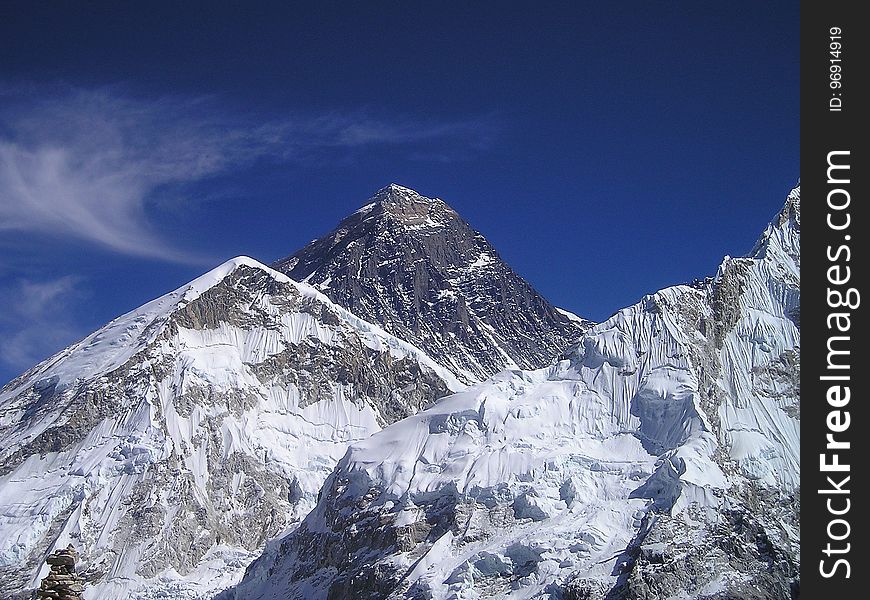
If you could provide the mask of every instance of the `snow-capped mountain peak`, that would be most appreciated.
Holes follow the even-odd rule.
[[[775,254],[774,260],[784,263],[793,262],[799,269],[800,263],[800,187],[798,186],[790,192],[782,209],[771,222],[755,244],[750,256],[757,258],[763,258],[769,251]]]
[[[224,263],[183,286],[115,319],[105,326],[33,368],[4,388],[0,397],[0,404],[18,393],[23,385],[33,378],[46,378],[55,380],[54,386],[65,387],[77,380],[88,380],[101,373],[110,371],[122,365],[157,336],[168,318],[174,311],[197,298],[203,293],[220,282],[229,274],[242,265],[268,268],[249,257],[239,256]],[[280,277],[285,277],[279,273],[274,273]],[[309,293],[316,294],[313,288]]]
[[[295,279],[312,284],[336,302],[365,319],[383,324],[386,330],[417,345],[468,383],[507,368],[530,368],[544,366],[562,353],[591,323],[580,319],[573,319],[558,311],[505,263],[491,245],[442,200],[421,195],[411,189],[392,184],[378,191],[363,207],[340,222],[336,229],[285,259],[276,262],[273,267]]]
[[[24,598],[45,573],[44,557],[70,543],[80,551],[87,599],[208,598],[246,576],[226,597],[253,599],[471,599],[651,600],[661,598],[792,598],[799,568],[800,189],[796,187],[747,257],[726,257],[713,278],[659,290],[596,325],[549,304],[503,262],[489,243],[444,202],[391,183],[328,234],[271,268],[241,256],[119,318],[30,370],[0,390],[0,597]]]
[[[322,483],[350,441],[358,440],[464,386],[453,375],[418,349],[332,303],[321,293],[247,257],[239,257],[119,318],[25,373],[0,391],[0,596],[7,597],[37,585],[43,557],[53,549],[72,543],[81,551],[89,598],[150,598],[157,592],[197,598],[232,582],[264,544],[309,510]]]
[[[361,216],[364,223],[378,222],[376,226],[384,228],[399,228],[411,231],[416,231],[434,228],[448,227],[459,218],[458,214],[440,198],[428,198],[411,189],[393,183],[379,190],[371,197],[366,205],[354,212],[351,216]],[[340,226],[337,230],[346,235],[350,232]]]

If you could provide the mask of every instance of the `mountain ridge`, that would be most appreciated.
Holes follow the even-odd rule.
[[[228,585],[263,544],[307,512],[320,486],[350,440],[363,438],[464,385],[420,350],[335,305],[319,292],[244,256],[229,261],[187,284],[122,316],[25,373],[0,391],[0,540],[0,596],[37,586],[43,554],[72,542],[82,551],[83,572],[91,598],[147,598],[161,590],[185,597],[206,597],[211,586]]]
[[[723,259],[716,276],[701,284],[672,286],[651,294],[589,330],[562,362],[536,371],[507,371],[452,396],[351,446],[325,484],[317,506],[271,553],[253,562],[239,588],[221,598],[400,599],[565,598],[591,600],[654,600],[679,594],[708,600],[796,598],[799,588],[800,542],[800,337],[793,309],[799,306],[799,191],[796,187],[748,257]]]
[[[544,366],[554,359],[592,323],[558,311],[529,284],[506,265],[492,246],[441,199],[425,197],[407,187],[391,184],[376,192],[364,206],[347,217],[332,231],[289,256],[273,263],[273,267],[293,278],[314,285],[334,301],[367,320],[381,323],[387,331],[416,344],[468,384],[507,368]]]
[[[736,589],[752,600],[788,598],[798,582],[799,538],[800,191],[797,186],[747,257],[725,258],[713,278],[660,290],[596,325],[551,305],[506,266],[491,246],[445,203],[392,184],[315,244],[308,257],[308,283],[301,283],[248,257],[238,257],[111,322],[0,388],[0,596],[23,598],[45,572],[40,560],[52,549],[72,543],[82,550],[86,598],[206,598],[246,577],[227,597],[381,598],[386,588],[396,597],[466,598],[521,597],[602,600],[654,600],[670,589],[718,600],[722,589]],[[428,350],[388,332],[387,327],[434,339]],[[336,290],[347,290],[356,312],[328,298]],[[361,306],[385,322],[383,327],[358,316]],[[553,354],[542,369],[519,369]],[[558,315],[546,325],[532,323],[540,315]],[[543,331],[545,345],[523,345]]]

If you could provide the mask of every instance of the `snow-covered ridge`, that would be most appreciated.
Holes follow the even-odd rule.
[[[0,391],[0,404],[16,395],[35,378],[56,378],[55,385],[59,387],[67,386],[76,380],[88,380],[99,374],[106,373],[122,365],[157,336],[161,325],[171,313],[180,306],[193,300],[218,283],[239,266],[244,265],[265,269],[269,269],[250,257],[240,256],[229,260],[185,285],[117,318],[80,341],[50,357],[26,373],[24,381],[15,380]],[[275,272],[277,276],[287,279],[283,274]],[[314,289],[307,293],[317,294]]]
[[[324,485],[317,506],[273,555],[253,564],[234,598],[425,598],[442,599],[517,598],[624,598],[703,597],[721,588],[746,597],[791,598],[799,560],[799,375],[800,337],[793,311],[799,307],[799,192],[796,188],[749,257],[725,259],[716,276],[703,285],[670,287],[652,294],[590,329],[566,359],[551,367],[533,371],[508,370],[352,445]]]
[[[28,371],[23,382],[19,378],[0,390],[0,406],[18,393],[34,379],[58,378],[54,385],[63,387],[77,380],[84,381],[118,368],[155,339],[160,332],[160,327],[174,311],[191,302],[223,280],[242,265],[263,271],[277,281],[295,286],[300,293],[326,304],[350,324],[371,335],[370,341],[375,345],[379,339],[386,340],[386,345],[405,354],[413,354],[450,383],[453,390],[465,387],[448,371],[436,363],[418,348],[385,332],[380,326],[364,321],[345,309],[333,303],[329,298],[312,286],[297,282],[250,257],[238,256],[225,262],[190,282],[117,318],[80,341],[52,356]]]
[[[566,317],[570,320],[582,325],[586,327],[590,327],[594,325],[594,323],[590,321],[579,316],[572,312],[562,308],[556,307],[556,311]]]
[[[119,318],[20,377],[0,393],[0,596],[37,584],[43,555],[70,542],[81,550],[88,584],[87,598],[146,598],[161,593],[187,598],[209,597],[215,589],[231,584],[264,543],[307,513],[321,484],[351,441],[363,439],[387,424],[464,387],[453,375],[418,349],[332,303],[321,293],[247,257],[239,257]]]

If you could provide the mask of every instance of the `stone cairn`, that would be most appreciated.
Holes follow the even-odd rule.
[[[46,562],[50,568],[50,572],[42,581],[37,594],[37,599],[66,600],[82,600],[82,593],[84,589],[83,580],[76,574],[75,565],[78,559],[78,554],[71,545],[64,549],[58,550],[47,557]]]

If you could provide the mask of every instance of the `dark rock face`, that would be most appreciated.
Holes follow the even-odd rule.
[[[65,600],[81,600],[84,587],[82,579],[76,574],[75,565],[78,559],[78,553],[70,546],[66,549],[58,550],[47,557],[46,562],[50,568],[49,574],[43,579],[40,587],[35,596],[40,599]]]
[[[739,506],[722,512],[717,522],[705,524],[705,544],[697,544],[698,532],[690,530],[684,523],[668,515],[657,515],[656,521],[640,545],[630,549],[624,578],[609,593],[606,600],[651,600],[666,597],[678,589],[689,596],[710,600],[791,600],[799,596],[799,566],[792,555],[778,544],[780,532],[765,528],[756,517],[760,514],[774,514],[790,525],[799,527],[798,514],[791,510],[793,504],[799,505],[800,500],[798,495],[766,498],[767,506]],[[717,584],[710,585],[716,578],[725,579]]]
[[[377,192],[368,205],[343,220],[332,232],[272,266],[292,278],[316,286],[331,299],[366,320],[377,323],[396,336],[418,346],[465,381],[481,379],[507,368],[535,369],[550,364],[591,325],[561,313],[504,263],[490,244],[443,201],[424,197],[409,189],[393,184]]]

